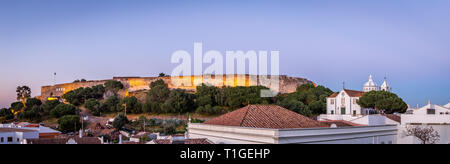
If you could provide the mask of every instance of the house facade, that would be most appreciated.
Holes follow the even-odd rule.
[[[319,120],[345,120],[350,121],[370,114],[373,109],[365,109],[358,105],[359,98],[363,96],[366,93],[372,91],[380,91],[380,90],[384,91],[391,92],[391,88],[388,84],[386,78],[385,79],[380,88],[374,81],[371,74],[368,81],[363,85],[362,89],[363,91],[350,90],[345,88],[339,92],[333,94],[327,98],[327,113],[319,116]]]
[[[326,122],[316,121],[291,111],[275,105],[251,105],[209,120],[203,123],[189,123],[187,135],[190,139],[199,138],[205,138],[216,144],[396,144],[397,129],[395,125],[387,125],[383,124],[371,125],[363,125],[341,122]]]
[[[0,144],[21,144],[27,139],[37,139],[39,138],[39,134],[37,130],[24,129],[20,128],[14,128],[0,127]]]
[[[414,126],[427,127],[432,127],[440,135],[439,139],[438,144],[450,144],[450,108],[446,106],[450,105],[448,104],[443,106],[434,104],[429,103],[421,108],[412,108],[408,109],[406,113],[401,115],[401,124],[399,127],[399,135],[398,140],[399,144],[419,144],[420,142],[418,139],[412,136],[407,136],[404,134],[408,127]]]

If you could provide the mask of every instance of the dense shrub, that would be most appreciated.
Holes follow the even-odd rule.
[[[121,88],[122,90],[124,86],[123,85],[121,82],[113,80],[109,80],[111,81],[107,81],[104,85],[105,85],[105,89],[108,91],[118,92]]]
[[[49,115],[51,110],[53,110],[57,105],[62,104],[57,100],[47,100],[42,106],[43,115]]]
[[[105,93],[105,87],[102,85],[96,85],[98,86],[94,86],[91,88],[80,88],[70,91],[66,93],[62,96],[65,100],[73,105],[78,106],[85,103],[84,102],[88,99],[92,99],[90,98],[96,99],[100,99],[102,98],[104,93]]]
[[[80,117],[76,115],[66,115],[62,117],[58,120],[59,127],[58,128],[61,132],[65,133],[70,132],[75,132],[82,128],[81,127]]]
[[[114,120],[113,123],[113,127],[117,130],[121,130],[125,125],[129,123],[129,122],[128,118],[124,115],[123,114],[119,114]]]
[[[101,109],[102,107],[102,109],[105,113],[112,112],[120,111],[121,107],[120,106],[120,101],[118,97],[116,96],[112,96],[108,98],[107,98],[105,102],[104,104],[103,102]]]
[[[100,116],[102,112],[102,110],[101,105],[99,101],[95,99],[88,99],[85,103],[85,109],[86,107],[89,111],[90,112],[95,116]]]
[[[58,104],[52,111],[51,109],[50,115],[53,117],[58,118],[67,115],[73,115],[77,114],[78,110],[75,106],[67,104]]]
[[[27,110],[23,112],[22,117],[23,118],[27,119],[34,122],[39,122],[41,119],[41,107],[36,105],[35,104],[31,110]]]
[[[26,100],[26,103],[25,103],[28,109],[32,109],[34,106],[38,106],[42,105],[42,104],[41,100],[40,100],[36,98],[30,98]]]
[[[121,111],[124,111],[126,106],[126,108],[127,112],[132,113],[133,113],[137,114],[142,113],[142,107],[140,103],[136,97],[132,96],[133,97],[127,97],[123,98],[120,104],[123,104]]]

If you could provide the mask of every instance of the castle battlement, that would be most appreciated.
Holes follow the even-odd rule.
[[[97,85],[101,85],[110,80],[115,80],[121,82],[124,86],[124,90],[131,92],[150,89],[150,85],[151,83],[160,79],[166,83],[170,89],[184,89],[195,92],[197,86],[201,85],[203,83],[207,83],[216,86],[228,86],[232,87],[239,86],[255,86],[259,85],[266,86],[261,81],[260,77],[256,75],[222,75],[221,79],[211,74],[211,79],[207,78],[210,76],[202,75],[191,75],[193,76],[165,77],[113,77],[112,79],[102,80],[94,80],[82,82],[67,83],[50,86],[41,86],[41,98],[46,99],[50,97],[59,97],[68,92],[79,88],[92,87]],[[303,84],[314,84],[313,82],[306,79],[305,78],[291,77],[284,75],[279,76],[279,91],[282,93],[288,93],[295,92],[297,87]],[[180,86],[175,84],[181,84],[179,83],[189,84]],[[268,78],[274,78],[277,76],[268,76]]]

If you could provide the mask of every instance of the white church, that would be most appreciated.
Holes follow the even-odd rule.
[[[362,109],[357,103],[360,97],[364,95],[366,92],[383,90],[384,91],[391,92],[392,88],[388,84],[386,78],[384,80],[381,86],[378,86],[376,82],[373,79],[371,74],[368,81],[363,85],[362,91],[350,90],[345,88],[339,92],[333,94],[327,98],[327,113],[318,117],[321,120],[345,120],[350,121],[361,117],[370,114],[371,109]]]

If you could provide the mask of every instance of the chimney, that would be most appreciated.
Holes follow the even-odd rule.
[[[120,134],[119,137],[119,144],[122,144],[122,134]]]

